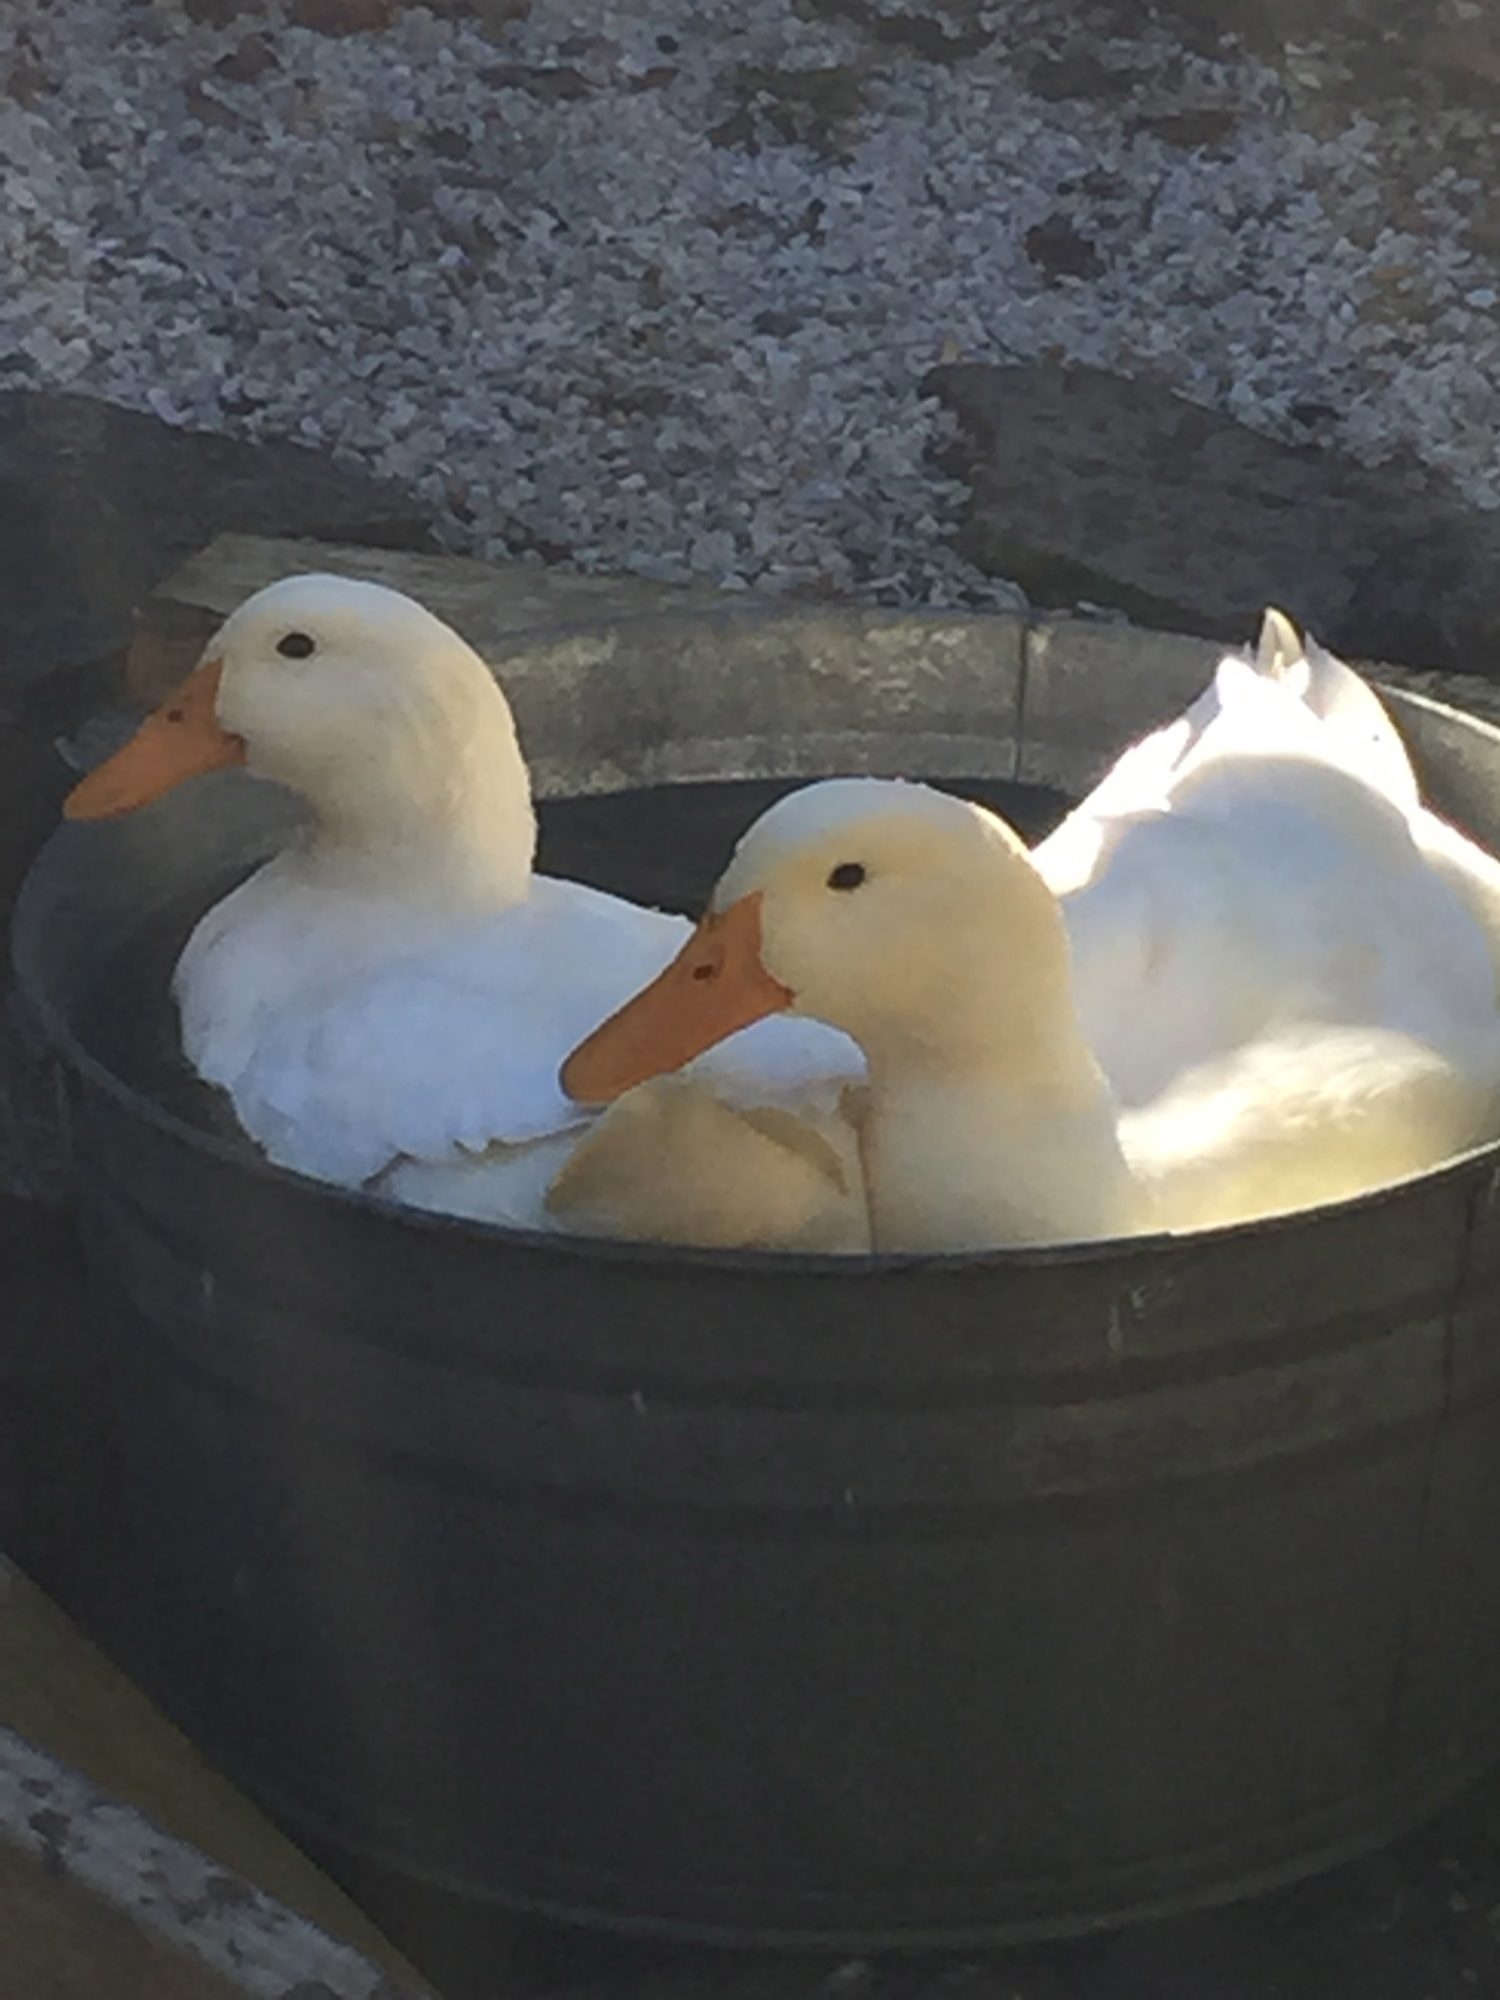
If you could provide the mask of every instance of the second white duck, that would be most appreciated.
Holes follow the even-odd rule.
[[[875,779],[815,785],[776,804],[744,837],[693,940],[655,981],[576,1050],[563,1068],[564,1086],[583,1103],[602,1103],[710,1047],[726,1023],[787,1011],[833,1023],[859,1042],[869,1065],[869,1094],[860,1136],[875,1249],[964,1250],[1203,1226],[1349,1194],[1437,1161],[1490,1133],[1500,1052],[1492,1013],[1431,1038],[1366,1023],[1297,1020],[1193,1069],[1147,1109],[1121,1116],[1080,1017],[1068,931],[1057,899],[1016,834],[986,810],[929,790]],[[1349,780],[1350,837],[1371,894],[1412,843],[1404,820],[1386,800]]]

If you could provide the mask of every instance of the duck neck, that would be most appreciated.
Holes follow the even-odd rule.
[[[496,739],[472,738],[432,764],[393,749],[380,762],[303,787],[313,806],[313,820],[299,858],[299,869],[317,884],[411,902],[436,912],[504,907],[526,897],[537,836],[527,773],[511,731]]]
[[[1138,1195],[1117,1138],[1115,1105],[1070,1006],[1064,1016],[1006,1021],[1006,1029],[945,1034],[940,1045],[906,1035],[866,1039],[871,1093],[863,1143],[875,1248],[956,1251],[1114,1235],[1132,1227]]]

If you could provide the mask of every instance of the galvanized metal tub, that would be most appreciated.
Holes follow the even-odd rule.
[[[31,876],[18,917],[18,977],[67,1082],[95,1308],[112,1356],[132,1504],[155,1570],[150,1669],[157,1691],[235,1778],[323,1857],[356,1859],[458,1899],[663,1934],[757,1943],[923,1946],[1063,1933],[1239,1894],[1322,1866],[1411,1824],[1500,1755],[1500,1156],[1492,1149],[1370,1198],[1244,1230],[1034,1253],[858,1262],[701,1254],[536,1238],[401,1212],[280,1174],[127,1072],[121,1020],[171,1034],[161,990],[175,939],[222,885],[280,837],[285,808],[244,780],[221,778],[116,827],[59,833]],[[979,619],[744,611],[537,640],[501,664],[544,787],[563,793],[693,778],[871,769],[1081,787],[1130,733],[1174,711],[1203,681],[1212,653],[1175,639],[1122,654],[1106,630]],[[1436,803],[1500,844],[1500,735],[1454,712],[1404,696],[1394,702]]]

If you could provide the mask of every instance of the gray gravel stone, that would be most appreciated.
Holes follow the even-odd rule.
[[[780,0],[598,0],[445,0],[439,9],[384,0],[14,0],[0,11],[0,173],[16,197],[0,209],[0,381],[90,392],[182,425],[307,441],[420,491],[447,548],[764,591],[892,604],[1015,605],[1015,593],[950,547],[964,495],[933,459],[948,422],[920,384],[944,355],[992,364],[1064,358],[1173,389],[1282,441],[1326,443],[1371,468],[1413,459],[1453,480],[1476,508],[1500,503],[1494,443],[1500,404],[1500,64],[1490,10],[1471,0],[1355,0],[1340,10],[1298,0]]]

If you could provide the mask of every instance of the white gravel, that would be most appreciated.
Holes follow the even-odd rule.
[[[408,8],[383,31],[334,37],[287,24],[283,0],[219,25],[187,18],[181,0],[8,0],[0,13],[0,384],[68,385],[185,423],[248,435],[291,434],[412,482],[437,504],[453,548],[567,556],[583,568],[895,601],[992,602],[1005,596],[947,549],[963,492],[935,476],[926,453],[945,422],[919,383],[941,356],[997,361],[1057,354],[1159,376],[1275,435],[1327,435],[1373,463],[1402,445],[1451,472],[1477,505],[1500,505],[1494,436],[1500,400],[1500,239],[1490,193],[1500,123],[1459,108],[1432,122],[1331,114],[1315,56],[1280,69],[1180,56],[1162,31],[1085,45],[1104,77],[1091,99],[1049,99],[1021,85],[1056,12],[1032,0],[991,7],[992,46],[965,60],[928,62],[851,24],[808,21],[790,0],[543,1],[503,28]],[[1027,232],[1062,214],[1094,248],[1086,276],[1048,275],[1027,252]],[[1193,150],[1138,125],[1141,116],[1218,110],[1234,121],[1217,150]],[[744,72],[823,69],[826,116],[791,82]]]

